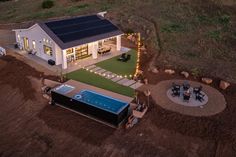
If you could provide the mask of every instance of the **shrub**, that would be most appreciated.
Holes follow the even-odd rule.
[[[54,5],[54,1],[52,0],[44,0],[42,4],[42,8],[45,9],[52,8]]]
[[[69,7],[66,11],[70,14],[73,14],[78,12],[89,7],[89,5],[87,4],[83,4],[81,5]]]
[[[175,23],[170,23],[162,27],[161,28],[161,32],[172,33],[179,32],[183,32],[184,30],[184,29],[183,25]]]
[[[198,68],[196,67],[192,69],[191,68],[191,73],[195,78],[200,76],[201,72],[202,71]]]
[[[214,31],[209,31],[208,34],[209,37],[216,40],[220,40],[222,37],[221,36],[221,32],[218,30]]]
[[[134,30],[130,28],[128,28],[124,31],[128,34],[130,34],[134,33]]]
[[[4,2],[9,1],[11,0],[0,0],[0,2]]]

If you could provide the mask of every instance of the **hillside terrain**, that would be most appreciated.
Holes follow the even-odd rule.
[[[141,32],[143,37],[147,44],[150,56],[156,56],[154,63],[159,67],[170,67],[180,69],[186,69],[200,75],[208,75],[214,77],[218,77],[236,83],[236,0],[148,0],[144,1],[140,0],[58,0],[54,2],[54,6],[49,9],[43,9],[41,6],[43,0],[20,0],[15,1],[0,2],[0,21],[3,27],[7,23],[26,22],[31,21],[30,25],[36,21],[67,16],[74,16],[95,13],[102,11],[108,11],[107,17],[119,26],[126,32]],[[21,24],[11,24],[12,27],[21,27]]]

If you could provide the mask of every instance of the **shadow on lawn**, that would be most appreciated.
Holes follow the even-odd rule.
[[[115,129],[112,128],[99,123],[92,120],[70,111],[57,106],[53,106],[47,105],[38,115],[38,117],[44,121],[48,126],[54,129],[66,132],[78,138],[83,142],[98,146],[102,144],[103,141],[111,136],[115,130]]]

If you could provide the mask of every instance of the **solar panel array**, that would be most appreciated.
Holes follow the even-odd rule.
[[[94,36],[111,32],[116,31],[120,30],[119,29],[109,21],[105,19],[100,18],[96,15],[90,15],[92,16],[87,16],[70,19],[58,21],[54,21],[45,23],[50,30],[64,43],[70,42],[72,41],[79,40],[90,37],[94,37]]]

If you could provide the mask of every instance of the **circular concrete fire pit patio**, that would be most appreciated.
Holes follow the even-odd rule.
[[[150,88],[154,101],[163,108],[186,115],[197,116],[209,116],[214,115],[221,112],[225,109],[226,105],[226,102],[224,96],[217,90],[216,89],[204,84],[197,82],[192,81],[188,81],[191,87],[197,87],[201,85],[203,87],[202,90],[205,96],[203,101],[202,102],[195,100],[194,95],[192,95],[189,101],[190,102],[187,102],[183,101],[182,97],[174,97],[171,95],[172,91],[171,90],[172,84],[173,82],[177,84],[181,85],[187,80],[165,80],[167,81],[162,81],[157,84],[158,85],[152,86]]]
[[[193,92],[191,95],[189,101],[184,101],[183,94],[184,91],[183,90],[181,86],[180,92],[180,96],[173,96],[172,94],[172,90],[170,87],[167,91],[167,93],[166,93],[168,98],[173,102],[177,104],[186,106],[191,107],[200,107],[202,108],[206,103],[207,105],[208,99],[208,97],[206,93],[202,91],[201,93],[204,95],[204,99],[205,100],[201,101],[195,99],[196,96]],[[191,86],[190,89],[191,93],[193,90],[193,89]]]

